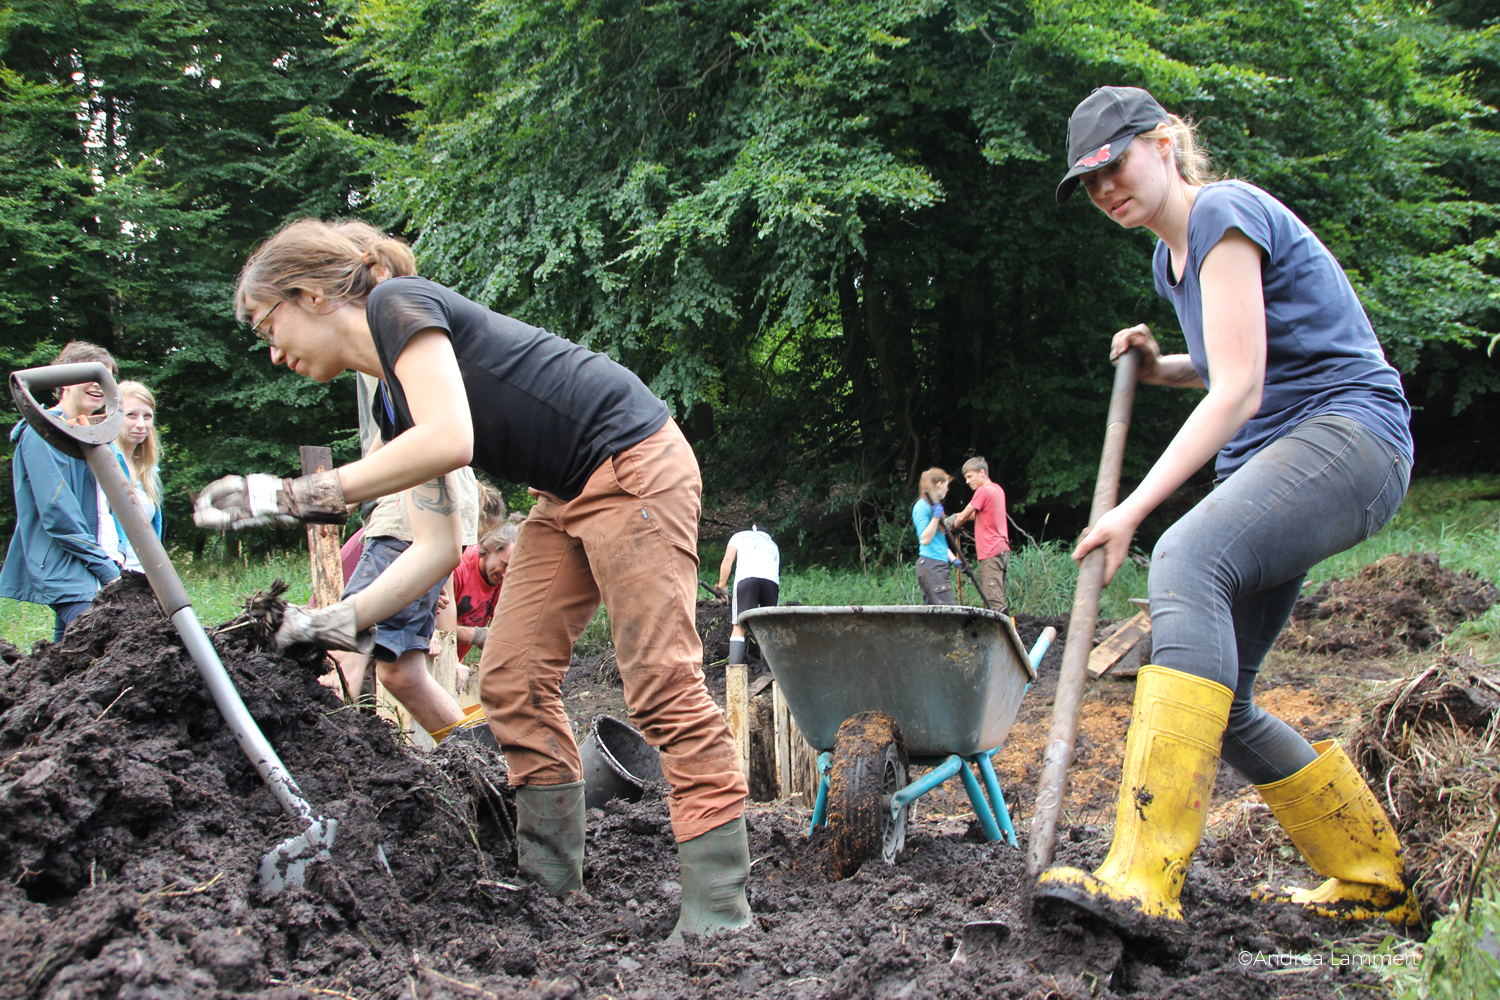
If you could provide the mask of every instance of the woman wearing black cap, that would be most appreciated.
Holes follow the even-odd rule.
[[[1104,547],[1107,581],[1119,567],[1141,520],[1208,460],[1216,456],[1216,490],[1160,536],[1149,575],[1155,665],[1141,669],[1121,779],[1121,793],[1112,849],[1095,873],[1060,867],[1042,873],[1037,892],[1111,918],[1140,914],[1181,919],[1179,895],[1190,858],[1201,837],[1219,756],[1253,782],[1310,866],[1328,879],[1319,888],[1275,893],[1325,916],[1413,923],[1421,916],[1402,869],[1401,847],[1377,799],[1335,741],[1312,744],[1252,701],[1256,672],[1291,612],[1308,568],[1370,536],[1392,517],[1405,493],[1412,455],[1408,409],[1396,371],[1388,364],[1355,292],[1335,258],[1292,212],[1265,191],[1238,180],[1213,181],[1189,126],[1136,87],[1099,88],[1078,106],[1068,124],[1069,169],[1056,194],[1061,205],[1080,183],[1098,208],[1126,228],[1145,226],[1159,237],[1153,264],[1157,292],[1174,304],[1189,353],[1164,356],[1144,323],[1114,334],[1110,357],[1138,349],[1143,382],[1209,390],[1144,480],[1084,536],[1073,557]]]

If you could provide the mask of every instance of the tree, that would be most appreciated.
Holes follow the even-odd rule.
[[[922,467],[986,452],[1017,498],[1080,501],[1094,474],[1108,386],[1106,339],[1119,327],[1146,319],[1173,337],[1175,320],[1151,290],[1149,234],[1121,231],[1084,205],[1055,206],[1067,115],[1093,85],[1146,85],[1169,107],[1196,118],[1224,170],[1267,187],[1299,211],[1345,263],[1392,358],[1409,370],[1432,342],[1472,344],[1491,320],[1491,205],[1468,197],[1467,178],[1441,168],[1459,156],[1492,171],[1493,137],[1476,126],[1487,114],[1457,68],[1493,48],[1493,29],[1467,30],[1408,3],[1280,0],[1236,10],[1202,2],[981,4],[956,0],[866,0],[847,4],[715,2],[651,5],[625,0],[472,4],[431,0],[365,0],[352,36],[371,64],[416,104],[413,143],[383,163],[376,197],[410,220],[424,272],[482,301],[610,353],[645,376],[696,438],[712,484],[761,490],[785,481],[820,499],[860,496],[866,483],[911,483]],[[1127,473],[1140,473],[1193,402],[1191,394],[1146,392],[1139,407]]]

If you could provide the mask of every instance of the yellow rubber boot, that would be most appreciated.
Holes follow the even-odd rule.
[[[1280,892],[1261,890],[1256,897],[1294,902],[1321,916],[1350,920],[1365,920],[1381,916],[1401,926],[1420,922],[1420,908],[1406,881],[1400,841],[1376,797],[1342,748],[1332,740],[1313,744],[1319,758],[1288,778],[1256,787],[1309,866],[1328,880],[1313,890],[1289,888]]]
[[[1103,864],[1092,874],[1068,867],[1050,868],[1039,877],[1035,896],[1066,901],[1105,918],[1135,914],[1181,920],[1182,914],[1179,898],[1189,861],[1202,836],[1233,692],[1217,682],[1152,664],[1139,670],[1133,716],[1126,742],[1113,844]]]

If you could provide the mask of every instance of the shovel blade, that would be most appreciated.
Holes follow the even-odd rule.
[[[993,961],[998,959],[1001,947],[1010,935],[1010,927],[1002,921],[974,921],[966,924],[963,929],[959,945],[950,961],[950,965],[960,965],[980,961]]]
[[[307,866],[314,861],[328,861],[338,825],[338,820],[319,817],[302,833],[287,839],[268,852],[262,859],[259,869],[260,888],[269,893],[279,892],[289,886],[298,887],[304,885]]]

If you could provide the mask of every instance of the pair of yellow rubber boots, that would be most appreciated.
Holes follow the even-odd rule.
[[[1057,866],[1039,876],[1036,896],[1063,900],[1106,918],[1136,913],[1181,920],[1179,897],[1191,856],[1202,837],[1233,693],[1221,684],[1153,664],[1140,669],[1132,724],[1127,737],[1114,839],[1104,863],[1093,873]],[[1261,898],[1297,903],[1322,916],[1356,921],[1382,916],[1397,924],[1418,923],[1421,911],[1405,880],[1401,845],[1376,797],[1341,748],[1333,740],[1314,744],[1319,758],[1288,778],[1256,787],[1308,865],[1328,880],[1313,890],[1288,889],[1261,893]]]

